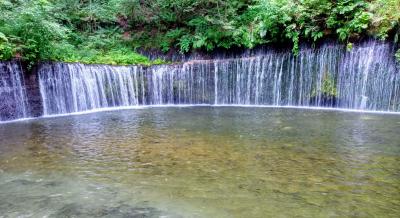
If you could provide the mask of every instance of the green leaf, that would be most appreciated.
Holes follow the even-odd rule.
[[[0,33],[0,41],[7,42],[8,42],[8,37],[7,39],[6,35],[1,32]]]

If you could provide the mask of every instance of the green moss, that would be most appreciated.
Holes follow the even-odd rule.
[[[329,72],[325,72],[324,76],[323,77],[321,88],[322,89],[318,91],[316,87],[313,89],[312,93],[312,97],[317,97],[315,96],[321,95],[329,97],[337,97],[337,92],[336,85],[334,80]]]
[[[68,46],[62,48],[56,47],[53,52],[52,57],[49,57],[49,60],[54,61],[59,61],[73,63],[77,62],[87,64],[99,64],[122,65],[143,65],[147,66],[151,65],[168,64],[169,62],[160,59],[152,60],[127,48],[120,48],[108,51],[100,51],[95,49],[87,48],[83,48],[81,49]]]

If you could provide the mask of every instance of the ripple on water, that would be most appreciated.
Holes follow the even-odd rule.
[[[399,116],[391,115],[346,113],[330,111],[310,111],[289,109],[257,108],[216,108],[200,107],[196,108],[150,108],[146,110],[127,110],[29,121],[25,123],[11,123],[0,126],[0,213],[11,216],[120,217],[128,216],[147,217],[234,217],[294,217],[397,217],[400,211],[398,192],[400,188],[400,135],[398,131]]]

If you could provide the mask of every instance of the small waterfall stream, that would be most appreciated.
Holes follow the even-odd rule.
[[[45,115],[62,114],[111,107],[147,105],[193,104],[232,105],[309,106],[367,110],[372,111],[400,111],[400,74],[393,57],[394,49],[392,44],[380,42],[372,41],[355,46],[350,52],[345,51],[344,46],[327,44],[318,49],[302,49],[297,57],[289,52],[264,51],[251,56],[244,56],[240,58],[217,58],[210,60],[192,60],[181,64],[156,66],[147,68],[134,66],[122,67],[58,63],[43,65],[39,72],[40,85]]]
[[[0,62],[0,121],[12,120],[16,119],[20,119],[29,117],[29,113],[27,99],[24,84],[24,80],[22,71],[20,65],[16,62]]]

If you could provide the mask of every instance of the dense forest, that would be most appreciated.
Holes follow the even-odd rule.
[[[185,53],[195,50],[211,51],[217,48],[228,48],[237,47],[252,48],[258,45],[269,44],[290,44],[294,53],[298,52],[300,43],[315,43],[324,38],[331,38],[341,42],[351,49],[352,43],[370,37],[385,40],[397,40],[399,35],[400,15],[400,0],[232,0],[228,1],[224,0],[0,0],[0,60],[19,58],[31,64],[44,60],[89,63],[124,64],[155,64],[164,62],[160,60],[151,61],[137,53],[138,49],[155,49],[163,52],[174,51]],[[400,60],[400,51],[396,55]]]

